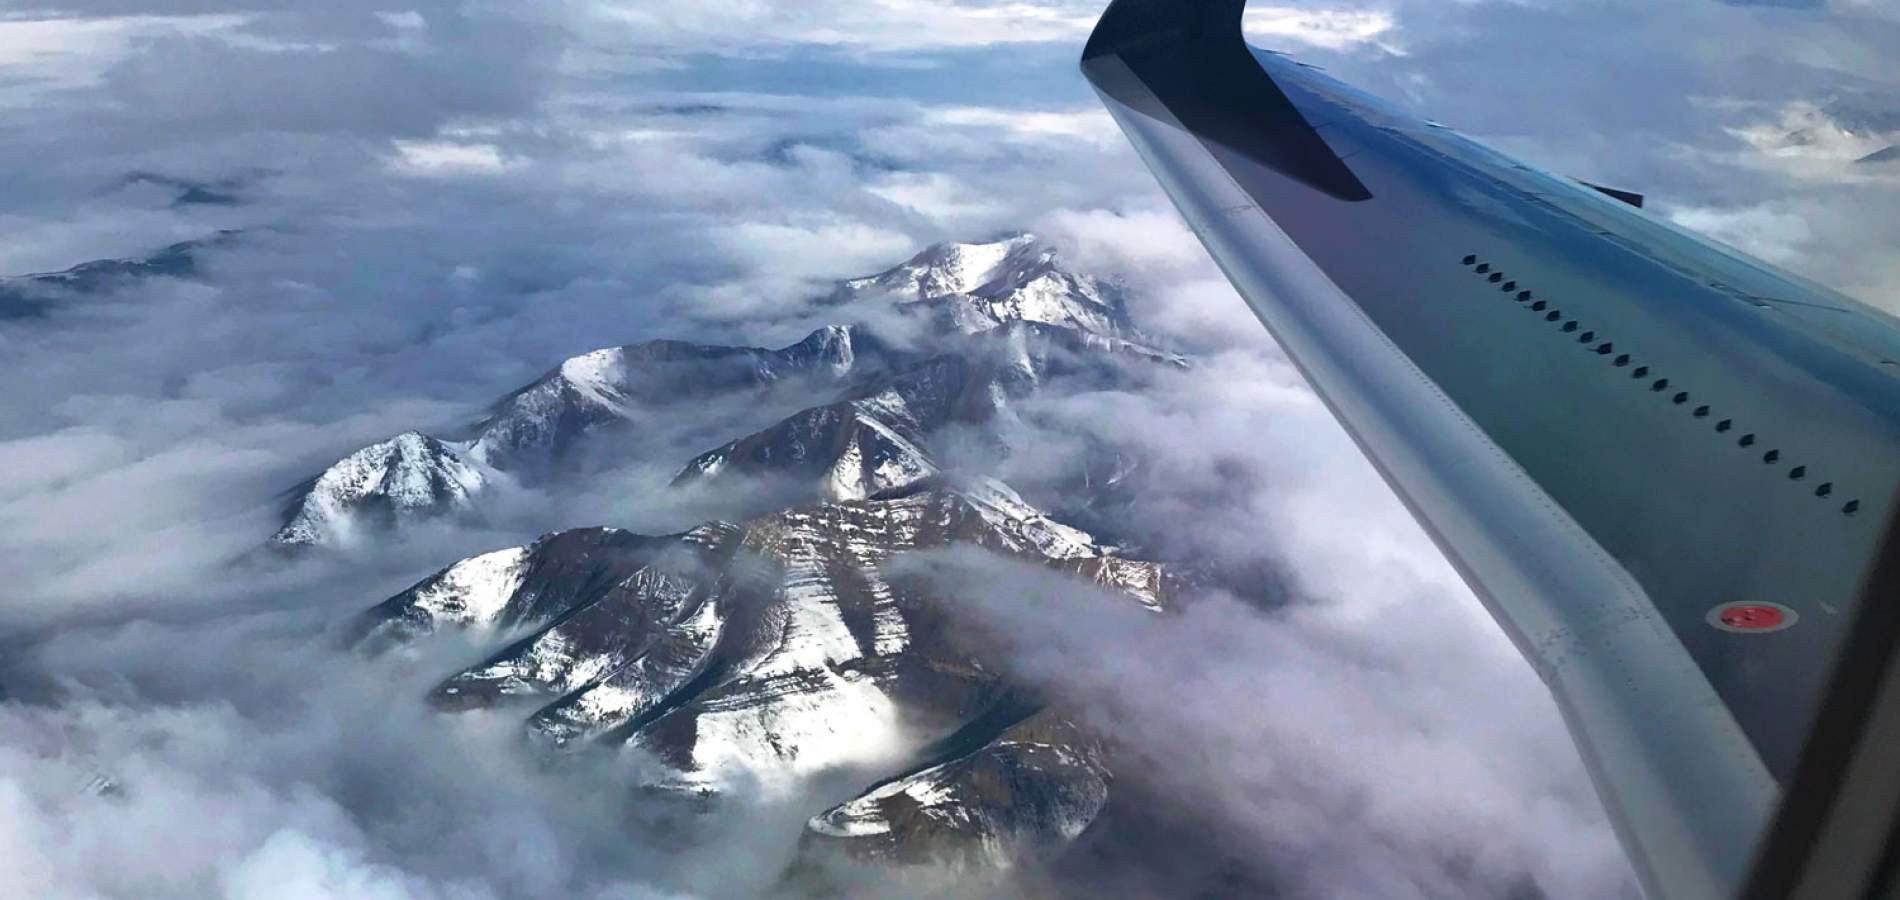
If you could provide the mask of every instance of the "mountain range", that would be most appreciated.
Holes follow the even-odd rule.
[[[1063,270],[1054,249],[1032,236],[1018,235],[996,243],[937,245],[883,274],[842,283],[826,303],[884,299],[939,326],[926,349],[895,344],[862,325],[829,326],[783,349],[714,346],[662,340],[599,350],[567,360],[533,383],[502,398],[473,426],[442,436],[414,431],[352,452],[291,492],[283,525],[271,541],[278,548],[345,547],[374,539],[392,527],[447,515],[478,518],[492,495],[512,483],[540,483],[572,477],[577,467],[565,463],[683,407],[764,393],[827,398],[765,430],[708,450],[683,466],[677,484],[771,473],[820,483],[820,495],[840,499],[865,496],[932,476],[938,467],[923,446],[927,435],[954,424],[993,425],[1010,414],[1009,405],[1052,379],[1103,385],[1122,376],[1124,361],[1183,367],[1185,359],[1141,344],[1116,284]]]
[[[1115,790],[1107,736],[1011,676],[1000,639],[964,612],[969,599],[906,561],[934,554],[980,553],[1069,577],[1105,604],[1165,615],[1181,589],[1171,566],[1138,556],[1041,508],[993,476],[1010,454],[1012,429],[1034,399],[1139,386],[1146,375],[1190,364],[1148,344],[1131,322],[1118,284],[1066,270],[1048,242],[1023,234],[990,243],[936,245],[889,272],[841,283],[817,308],[886,303],[925,325],[930,341],[890,339],[861,324],[825,327],[780,350],[651,341],[577,355],[494,404],[470,429],[443,437],[412,431],[351,453],[299,488],[272,545],[284,551],[352,553],[428,520],[478,518],[507,483],[558,483],[587,477],[574,461],[686,407],[769,392],[811,401],[788,417],[681,462],[671,489],[771,498],[769,510],[651,536],[588,522],[522,546],[471,554],[367,611],[347,632],[363,654],[409,653],[443,631],[455,631],[482,654],[440,680],[430,699],[444,714],[481,709],[518,715],[527,741],[553,761],[637,756],[652,795],[709,805],[737,792],[793,797],[812,780],[847,772],[861,787],[810,813],[791,878],[810,879],[829,861],[996,872],[1057,855],[1090,828]]]

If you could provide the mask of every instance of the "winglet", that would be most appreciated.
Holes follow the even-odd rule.
[[[1113,0],[1084,49],[1082,67],[1097,89],[1134,110],[1171,117],[1207,144],[1240,154],[1258,164],[1340,200],[1355,202],[1371,199],[1372,194],[1276,84],[1245,43],[1241,25],[1247,0]]]
[[[1191,43],[1220,40],[1243,46],[1241,23],[1247,0],[1114,0],[1101,18],[1084,51],[1084,60],[1117,52],[1131,46],[1173,38],[1184,39]]]

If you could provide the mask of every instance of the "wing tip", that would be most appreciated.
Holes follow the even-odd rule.
[[[1112,0],[1084,48],[1081,68],[1097,89],[1127,106],[1173,119],[1201,139],[1240,152],[1271,169],[1343,202],[1362,202],[1374,198],[1370,190],[1313,127],[1248,47],[1241,27],[1247,0]]]
[[[1086,61],[1174,34],[1193,40],[1226,39],[1241,41],[1241,22],[1247,0],[1112,0],[1087,42],[1082,57]]]

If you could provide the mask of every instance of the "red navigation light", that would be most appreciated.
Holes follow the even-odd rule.
[[[1799,617],[1792,609],[1775,604],[1743,602],[1723,605],[1712,611],[1707,618],[1710,624],[1722,630],[1740,633],[1763,633],[1779,631],[1793,626]]]

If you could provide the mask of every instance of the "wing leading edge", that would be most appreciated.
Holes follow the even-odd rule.
[[[1085,53],[1082,70],[1213,257],[1551,687],[1647,891],[1671,898],[1731,896],[1742,888],[1782,784],[1812,780],[1803,742],[1830,687],[1832,664],[1868,598],[1891,595],[1884,568],[1900,485],[1900,326],[1851,300],[1680,230],[1594,188],[1534,170],[1282,57],[1246,47],[1239,28],[1246,0],[1114,0]]]

